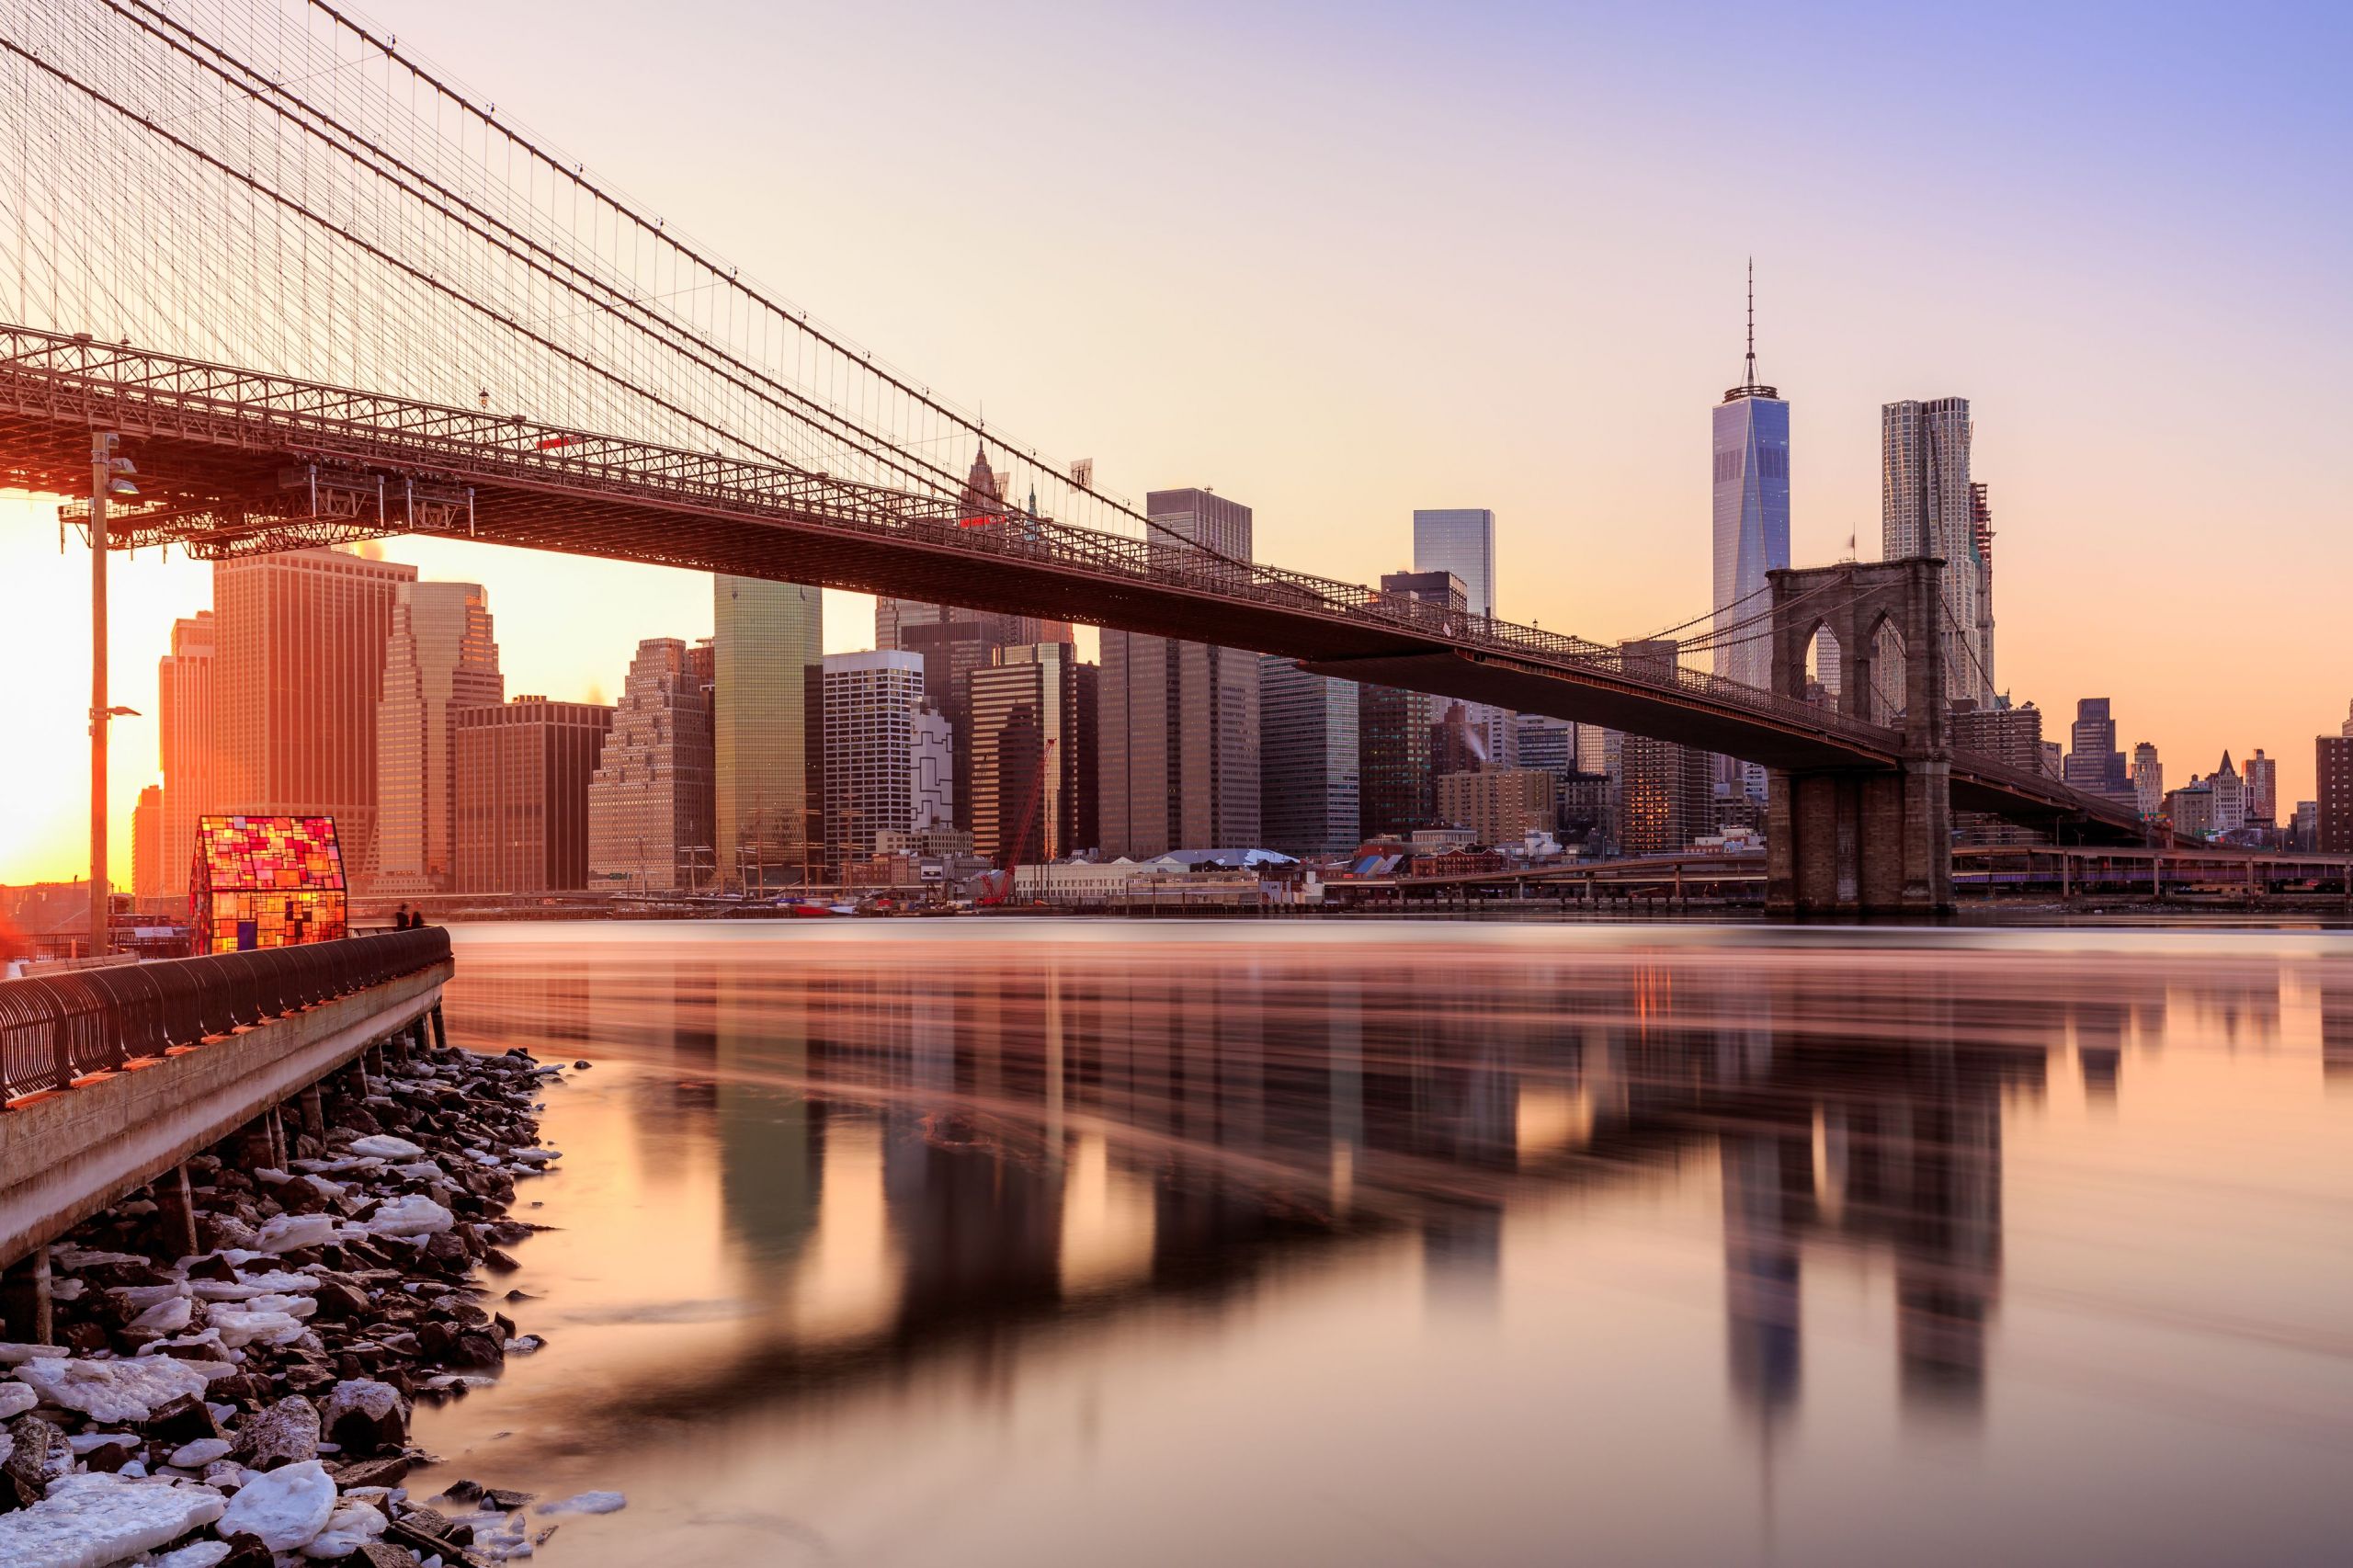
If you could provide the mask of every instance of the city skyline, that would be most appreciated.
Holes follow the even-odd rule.
[[[1313,93],[1369,98],[1416,66],[1436,85],[1501,67],[1488,108],[1443,125],[1417,113],[1356,147],[1334,145],[1250,91],[1303,59],[1313,28],[1269,17],[1234,84],[1247,111],[1193,151],[1154,127],[1120,125],[1114,139],[1186,196],[1279,230],[1262,281],[1108,231],[1007,238],[1003,257],[945,282],[897,240],[978,200],[1001,211],[1007,190],[923,171],[918,199],[815,241],[722,198],[717,176],[681,154],[714,129],[706,91],[664,99],[656,133],[622,140],[564,80],[637,70],[579,40],[524,34],[526,21],[424,3],[404,18],[459,78],[491,84],[550,134],[861,335],[1068,451],[1092,452],[1115,491],[1199,474],[1256,503],[1262,558],[1367,582],[1405,562],[1410,508],[1472,497],[1505,519],[1514,614],[1608,641],[1681,619],[1705,596],[1704,512],[1688,458],[1690,401],[1722,384],[1729,293],[1751,248],[1772,267],[1775,380],[1804,391],[1794,558],[1824,562],[1870,530],[1881,403],[1949,388],[1972,399],[1980,469],[2001,482],[2003,655],[1997,684],[2057,713],[2081,690],[2109,691],[2131,730],[2181,758],[2266,745],[2282,760],[2281,801],[2313,795],[2306,735],[2328,730],[2344,699],[2301,648],[2353,560],[2326,464],[2325,388],[2347,334],[2328,287],[2348,248],[2343,216],[2284,194],[2307,187],[2344,143],[2337,123],[2307,136],[2294,87],[2257,97],[2163,43],[2058,20],[2024,54],[1972,34],[1927,93],[1963,133],[1939,188],[1889,192],[1870,180],[1897,150],[1865,133],[1912,22],[1825,55],[1818,18],[1756,46],[1844,106],[1762,130],[1781,165],[1813,171],[1793,202],[1681,159],[1730,115],[1700,92],[1732,63],[1680,50],[1674,28],[1623,17],[1586,25],[1579,46],[1624,79],[1580,108],[1540,99],[1535,66],[1565,58],[1567,37],[1542,19],[1488,11],[1430,51],[1408,19],[1381,13]],[[1437,219],[1492,195],[1493,172],[1457,190],[1429,180],[1525,120],[1543,161],[1509,167],[1548,192],[1489,247],[1553,256],[1545,271],[1489,268],[1460,310],[1409,312],[1396,335],[1365,337],[1355,305],[1422,268],[1446,292],[1458,265],[1415,244],[1387,262],[1340,217],[1279,217],[1273,181],[1234,154],[1253,136],[1301,153],[1344,189],[1409,172]],[[426,575],[483,582],[498,607],[514,687],[610,700],[640,638],[705,633],[693,575],[406,540],[389,547]],[[73,647],[82,634],[81,557],[57,554],[48,503],[0,501],[0,556],[23,592],[31,646]],[[81,864],[81,789],[72,776],[11,780],[0,878],[71,877]],[[203,567],[117,562],[115,680],[142,686]],[[1121,216],[1146,198],[1077,178],[1099,152],[1052,149],[1050,129],[1014,116],[983,132],[994,153]],[[2220,574],[2269,597],[2219,661],[2193,640],[2141,635],[2200,614]],[[127,882],[130,809],[154,772],[153,714],[116,726],[116,877]],[[825,96],[727,109],[737,131],[790,140],[831,112]],[[26,722],[42,755],[80,741],[80,697],[28,692]],[[1925,262],[1891,263],[1908,227],[1958,202],[1978,213]],[[2293,84],[2322,54],[2241,34],[2220,47]],[[1008,47],[987,40],[914,59],[917,135],[934,112],[919,84]],[[819,42],[853,62],[886,47],[878,21],[827,17]],[[2214,522],[2247,512],[2297,566],[2276,574]],[[1657,212],[1641,192],[1654,162],[1672,165],[1700,218]],[[1060,45],[1132,69],[1141,23]],[[849,200],[863,165],[795,172],[810,199]],[[1222,36],[1210,28],[1148,62],[1176,78]],[[1165,303],[1175,296],[1209,335],[1176,347]],[[1339,253],[1357,258],[1321,296],[1294,285]],[[649,40],[657,96],[687,92],[658,69],[687,40]],[[1369,375],[1372,343],[1421,367],[1404,379]],[[2046,97],[2072,105],[2058,130],[2016,111]],[[759,33],[768,21],[714,5],[695,14]],[[1560,228],[1571,210],[1611,237],[1606,249]],[[1631,101],[1669,74],[1688,72],[1690,90]],[[831,627],[867,624],[856,600],[827,605]],[[1320,303],[1276,328],[1268,313],[1304,296]],[[2137,389],[2169,388],[2155,426]],[[2016,199],[1986,217],[1994,179]],[[1618,161],[1578,154],[1633,143]]]

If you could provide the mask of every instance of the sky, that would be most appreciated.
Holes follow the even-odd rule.
[[[2351,12],[2314,6],[782,6],[748,0],[673,0],[657,13],[605,0],[376,0],[371,15],[412,49],[761,280],[1040,449],[1094,459],[1113,492],[1202,483],[1254,506],[1259,559],[1359,582],[1408,564],[1413,507],[1490,506],[1499,514],[1499,614],[1607,641],[1687,620],[1709,597],[1709,410],[1741,374],[1743,267],[1756,257],[1759,373],[1792,402],[1793,557],[1800,565],[1878,551],[1878,406],[1897,398],[1969,396],[1996,522],[1997,681],[2063,738],[2078,697],[2113,698],[2121,748],[2155,742],[2173,784],[2262,746],[2279,759],[2282,810],[2313,792],[2313,735],[2336,733],[2353,691],[2340,641],[2353,561],[2343,378],[2353,358]],[[20,763],[0,776],[0,883],[73,875],[86,862],[86,554],[59,548],[51,503],[0,499],[0,632],[17,652],[9,733]],[[389,555],[487,585],[510,692],[610,699],[640,637],[709,633],[707,578],[456,543],[390,540]],[[210,602],[207,567],[149,557],[114,563],[114,699],[150,714],[170,619]],[[119,721],[112,778],[116,877],[128,879],[131,805],[156,774],[153,722]],[[827,649],[871,643],[868,601],[828,595]]]

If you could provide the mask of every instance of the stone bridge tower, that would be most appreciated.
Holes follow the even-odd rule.
[[[1901,736],[1895,766],[1769,774],[1768,829],[1768,912],[1781,915],[1934,915],[1951,909],[1949,772],[1940,559],[1916,558],[1772,571],[1772,689],[1778,696],[1802,700],[1807,691],[1807,653],[1818,631],[1827,630],[1838,645],[1840,663],[1839,714],[1896,727]],[[1892,627],[1904,650],[1900,714],[1874,710],[1874,660],[1881,627]]]

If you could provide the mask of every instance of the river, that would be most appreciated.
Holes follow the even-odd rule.
[[[997,921],[460,926],[447,1014],[455,1043],[593,1063],[548,1095],[560,1174],[524,1186],[516,1319],[549,1343],[472,1397],[418,1414],[418,1439],[448,1461],[412,1479],[420,1496],[460,1475],[553,1497],[597,1487],[628,1494],[621,1513],[567,1519],[540,1556],[551,1566],[751,1564],[2296,1563],[2346,1561],[2353,1502],[2353,937],[2318,933],[2163,929],[1865,931],[1623,926]]]

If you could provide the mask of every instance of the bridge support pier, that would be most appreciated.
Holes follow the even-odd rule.
[[[1845,715],[1900,729],[1902,751],[1894,766],[1797,773],[1778,769],[1768,773],[1767,909],[1779,917],[1942,915],[1952,909],[1949,767],[1939,560],[1913,558],[1769,573],[1773,599],[1773,690],[1780,696],[1804,701],[1808,691],[1807,656],[1817,631],[1828,630],[1839,648],[1841,682],[1836,707]],[[1904,647],[1900,712],[1883,711],[1889,697],[1872,670],[1881,630],[1891,625]]]
[[[182,1257],[192,1256],[199,1251],[195,1210],[186,1165],[183,1162],[156,1178],[152,1188],[158,1206],[165,1235]]]
[[[9,1266],[0,1277],[0,1317],[5,1319],[6,1337],[13,1342],[45,1345],[54,1344],[50,1249],[46,1244],[35,1247],[28,1256]]]

